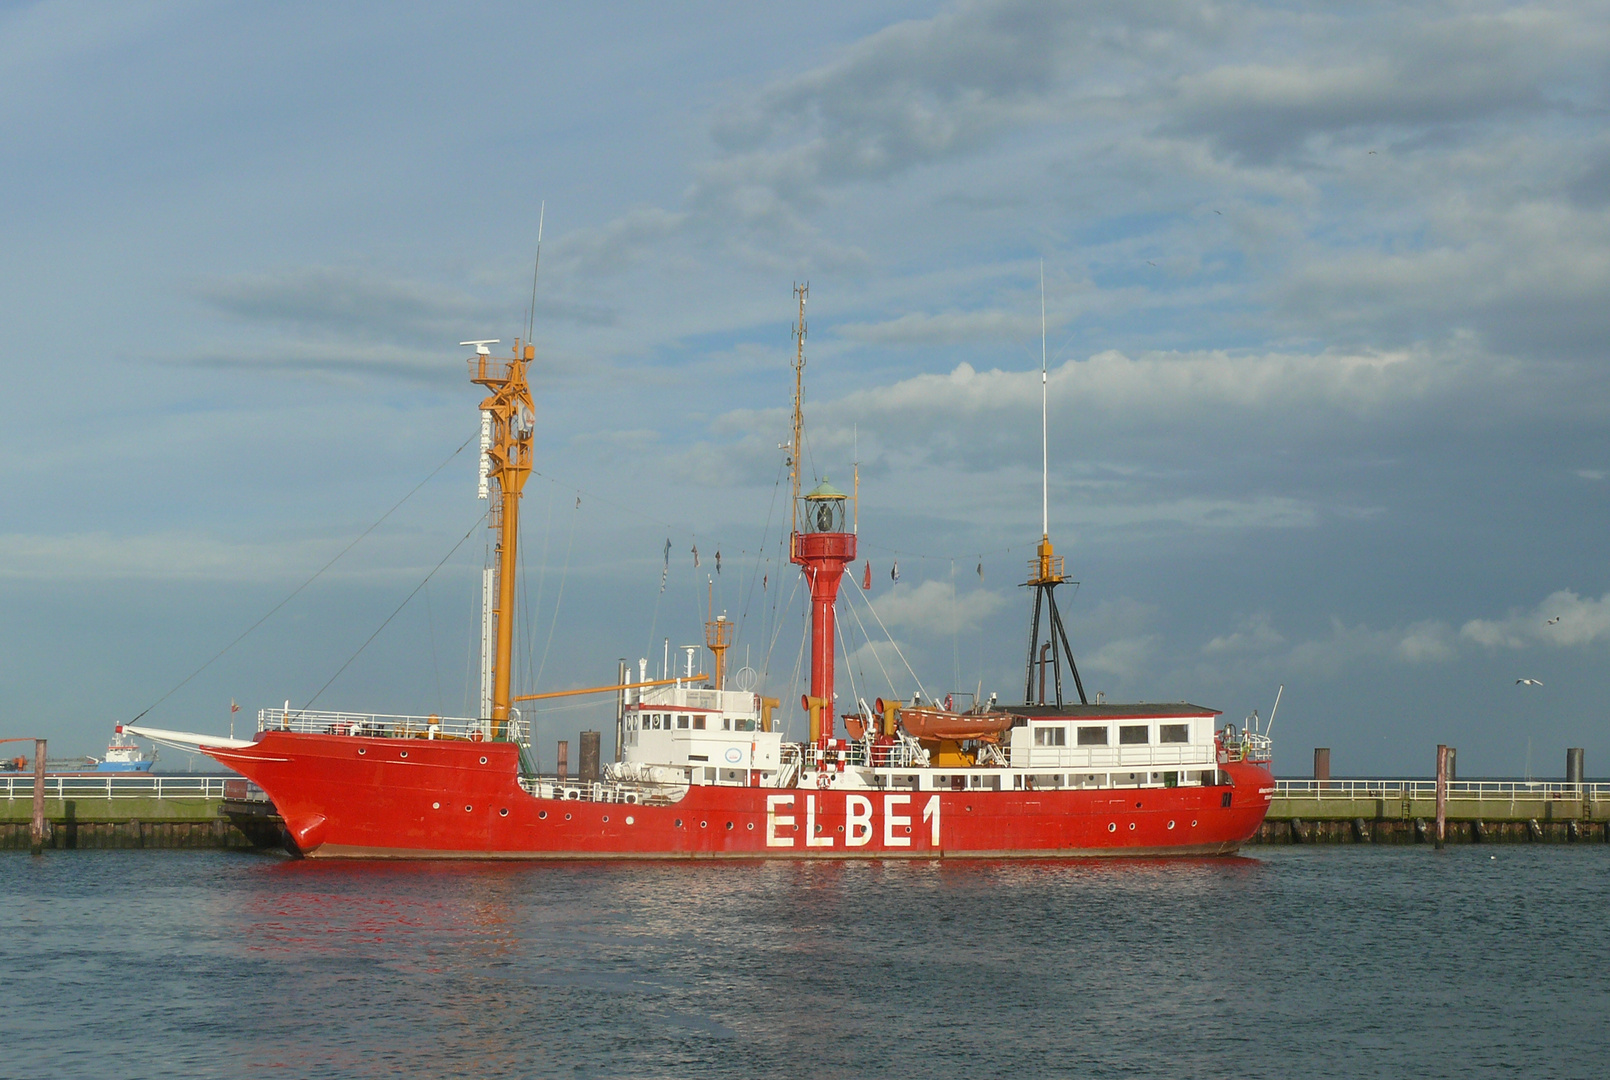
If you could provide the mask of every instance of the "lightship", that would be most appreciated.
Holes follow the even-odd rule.
[[[616,760],[599,769],[583,749],[582,774],[540,776],[529,765],[530,728],[519,716],[511,682],[520,496],[531,469],[535,410],[526,377],[535,346],[517,339],[511,356],[493,359],[487,342],[471,342],[470,378],[484,389],[480,494],[491,501],[496,556],[483,581],[483,707],[474,719],[264,709],[253,739],[232,739],[129,725],[125,731],[207,754],[261,786],[283,819],[297,855],[318,858],[593,859],[616,858],[989,858],[1232,854],[1262,823],[1274,788],[1268,736],[1217,725],[1218,710],[1186,704],[1088,702],[1054,597],[1065,568],[1049,537],[1045,485],[1042,489],[1042,536],[1025,585],[1034,593],[1023,704],[880,700],[840,713],[834,682],[835,610],[844,569],[857,557],[858,521],[847,521],[849,496],[824,482],[801,495],[806,288],[798,285],[791,478],[791,561],[800,566],[810,593],[810,690],[799,703],[810,724],[807,741],[787,741],[777,721],[778,700],[727,685],[725,661],[733,624],[716,616],[705,627],[713,674],[695,674],[690,651],[683,673],[650,680],[646,660],[605,690],[617,693]],[[1078,704],[1063,701],[1063,668],[1077,689]],[[1045,368],[1042,360],[1042,452],[1045,460]]]

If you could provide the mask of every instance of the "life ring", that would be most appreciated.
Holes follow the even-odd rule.
[[[829,788],[832,783],[832,777],[825,773],[818,774],[816,782],[818,788],[824,790]]]
[[[470,732],[470,740],[477,742],[483,741],[484,734],[479,728]]]

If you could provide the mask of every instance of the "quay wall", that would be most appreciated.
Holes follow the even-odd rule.
[[[1403,790],[1355,792],[1346,789],[1361,782],[1334,785],[1340,790],[1327,790],[1322,781],[1302,786],[1282,781],[1265,820],[1251,843],[1432,843],[1435,837],[1436,802],[1423,785],[1403,785]],[[1585,790],[1570,791],[1565,785],[1543,785],[1535,795],[1520,785],[1505,784],[1502,791],[1450,792],[1446,802],[1446,840],[1451,843],[1610,842],[1610,792],[1601,784],[1581,785]]]

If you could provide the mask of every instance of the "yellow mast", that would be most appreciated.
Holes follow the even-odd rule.
[[[519,514],[519,500],[532,466],[534,408],[526,376],[527,364],[534,359],[534,346],[516,339],[512,357],[492,359],[485,345],[477,345],[477,355],[469,360],[472,381],[490,392],[479,408],[491,418],[491,440],[486,452],[488,479],[497,486],[490,525],[496,532],[496,622],[491,719],[493,739],[505,738],[511,699],[512,656]]]
[[[724,684],[726,668],[725,653],[732,641],[733,625],[724,614],[716,616],[713,611],[713,582],[709,587],[709,598],[705,628],[706,646],[714,655],[714,687],[718,690],[724,689]]]

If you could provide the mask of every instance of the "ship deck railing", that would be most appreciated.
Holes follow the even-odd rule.
[[[1437,783],[1434,779],[1341,779],[1337,780],[1276,780],[1276,798],[1335,800],[1362,799],[1435,799]],[[1602,782],[1575,783],[1551,781],[1497,780],[1447,781],[1448,798],[1511,802],[1592,799],[1610,799],[1610,783]]]
[[[309,734],[328,734],[388,738],[483,740],[491,737],[492,721],[476,718],[382,714],[332,711],[266,709],[259,712],[258,731],[285,731]],[[510,720],[511,736],[519,741],[519,721]]]
[[[555,777],[520,777],[519,784],[526,792],[537,798],[601,803],[646,804],[658,801],[672,801],[686,791],[687,785],[654,785],[643,783],[625,783],[602,781],[561,780]]]
[[[98,776],[45,776],[43,789],[46,799],[153,798],[168,800],[191,799],[267,799],[262,789],[242,778],[225,776],[155,775],[147,773],[121,773]],[[0,775],[0,799],[32,799],[35,778],[29,774]]]
[[[1220,759],[1221,763],[1248,761],[1258,763],[1266,763],[1272,761],[1272,740],[1266,735],[1243,731],[1230,740],[1222,741]]]

